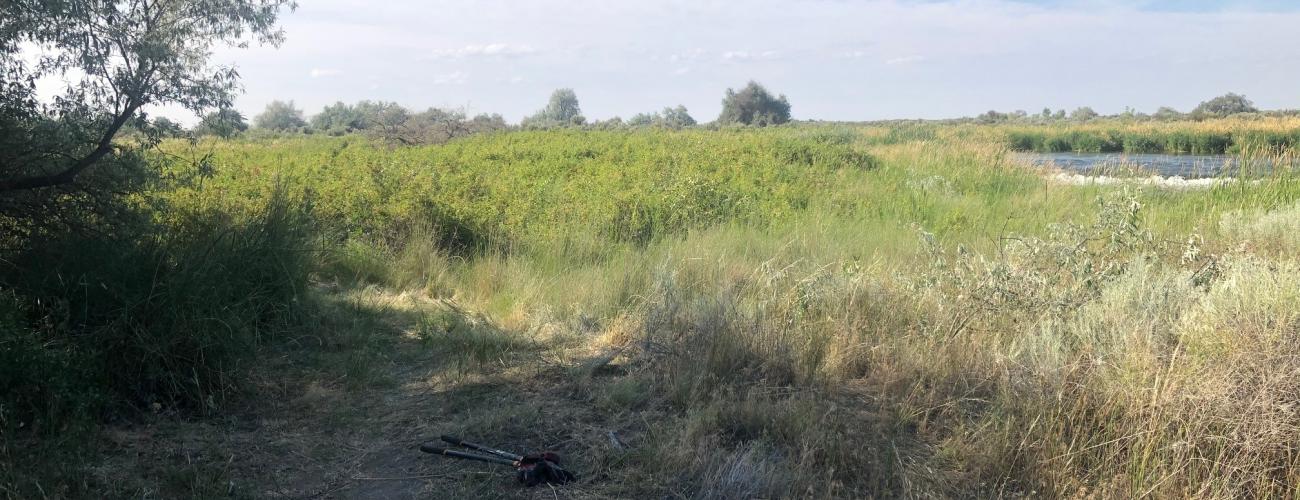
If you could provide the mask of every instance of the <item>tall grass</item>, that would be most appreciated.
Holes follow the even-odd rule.
[[[989,127],[1004,135],[1008,147],[1016,151],[1029,151],[1043,153],[1109,153],[1221,155],[1253,151],[1257,153],[1280,154],[1290,151],[1300,142],[1300,123],[1290,117],[1252,120],[1236,119],[1215,120],[1204,122],[1105,122],[1051,126],[1029,126],[1007,125]]]
[[[233,222],[227,212],[204,210],[177,217],[184,223],[137,228],[142,232],[107,236],[66,235],[37,243],[6,261],[3,283],[8,310],[2,323],[9,334],[0,349],[5,374],[0,386],[8,388],[0,408],[0,425],[50,433],[80,418],[100,419],[121,413],[125,406],[180,408],[202,411],[218,409],[239,385],[244,363],[260,344],[289,325],[304,294],[305,280],[312,259],[307,246],[312,234],[302,200],[290,200],[281,192],[258,201],[248,217]]]
[[[269,323],[292,328],[292,304],[310,271],[318,281],[413,290],[466,307],[465,313],[431,315],[418,321],[417,338],[470,371],[535,362],[557,346],[611,347],[628,370],[614,381],[581,386],[601,408],[646,414],[644,443],[621,460],[607,491],[614,496],[788,497],[941,496],[1263,497],[1295,495],[1298,477],[1294,341],[1299,274],[1288,229],[1300,188],[1289,173],[1173,193],[1157,187],[1058,186],[1008,160],[1010,127],[901,125],[870,127],[792,127],[757,130],[547,131],[478,136],[435,147],[390,149],[351,137],[210,143],[215,171],[198,182],[153,193],[165,208],[153,216],[177,235],[174,244],[93,267],[118,267],[130,296],[93,311],[101,319],[126,310],[134,346],[166,345],[226,369],[243,358],[214,355],[228,331],[243,353]],[[1163,149],[1183,127],[1195,134],[1277,129],[1279,123],[1208,123],[1147,130],[1135,126],[1114,137],[1102,125],[1024,131],[1099,149]],[[173,373],[187,365],[162,363],[166,369],[123,392],[142,402],[159,393],[200,405],[235,379],[198,370],[199,391]],[[31,284],[0,307],[0,322],[38,336],[21,297],[50,296],[86,310],[76,293],[105,294],[85,278],[41,296]],[[21,356],[48,356],[46,371],[79,365],[61,351],[30,346]],[[318,244],[318,258],[297,261],[298,253],[308,239]],[[200,344],[169,343],[166,333],[184,330]],[[128,348],[117,361],[160,359]],[[95,276],[82,268],[42,276]],[[166,167],[177,178],[189,176],[184,163]],[[193,254],[204,249],[221,254],[215,261]]]

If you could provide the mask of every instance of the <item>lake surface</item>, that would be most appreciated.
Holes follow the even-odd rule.
[[[1067,153],[1014,153],[1015,158],[1035,166],[1044,167],[1054,167],[1066,171],[1089,175],[1104,175],[1109,173],[1141,171],[1165,177],[1201,178],[1236,174],[1239,163],[1238,157],[1226,155],[1184,155],[1107,153],[1093,154]],[[1267,169],[1268,165],[1262,165]]]

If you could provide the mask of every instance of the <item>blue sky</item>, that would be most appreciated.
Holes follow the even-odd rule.
[[[278,49],[219,50],[215,59],[238,65],[247,91],[236,105],[248,115],[256,114],[272,99],[293,100],[309,114],[336,100],[387,99],[413,108],[460,107],[470,112],[498,112],[513,122],[542,106],[553,88],[573,87],[588,118],[602,119],[683,104],[702,122],[716,118],[724,89],[755,79],[790,98],[796,118],[838,120],[954,117],[995,110],[1092,107],[1106,114],[1131,106],[1146,112],[1165,105],[1185,110],[1205,99],[1230,91],[1245,94],[1267,109],[1300,106],[1300,2],[1268,1],[963,0],[945,1],[845,0],[710,0],[614,1],[610,0],[432,1],[305,0],[282,20],[289,40]]]

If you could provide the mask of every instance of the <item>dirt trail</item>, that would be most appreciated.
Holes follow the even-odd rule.
[[[152,497],[321,498],[387,499],[402,498],[595,498],[611,496],[608,485],[601,486],[598,472],[621,453],[607,438],[611,430],[630,440],[636,425],[627,415],[596,411],[568,368],[537,359],[468,371],[450,367],[444,357],[411,335],[410,314],[389,317],[394,336],[390,350],[367,360],[378,374],[359,386],[328,371],[316,371],[288,360],[272,364],[260,377],[263,395],[229,416],[188,422],[164,416],[110,432],[111,449],[98,472],[108,481]],[[571,468],[582,473],[580,483],[559,488],[524,488],[514,483],[513,472],[505,467],[435,457],[418,451],[419,443],[450,433],[517,451],[548,449],[562,452]]]

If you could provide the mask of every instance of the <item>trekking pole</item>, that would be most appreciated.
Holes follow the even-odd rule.
[[[517,467],[519,462],[496,456],[483,455],[438,447],[426,443],[420,446],[420,450],[427,453],[465,459],[512,466]]]
[[[447,443],[487,453],[517,462],[523,460],[523,456],[513,453],[465,441],[457,437],[446,435],[442,435],[441,440]]]
[[[440,447],[430,443],[421,444],[419,450],[432,454],[510,466],[516,469],[518,482],[530,487],[540,484],[563,484],[576,480],[574,475],[559,465],[560,457],[553,452],[545,451],[525,456],[465,441],[454,436],[442,435],[441,440],[447,443],[482,452],[487,454],[472,453]]]

